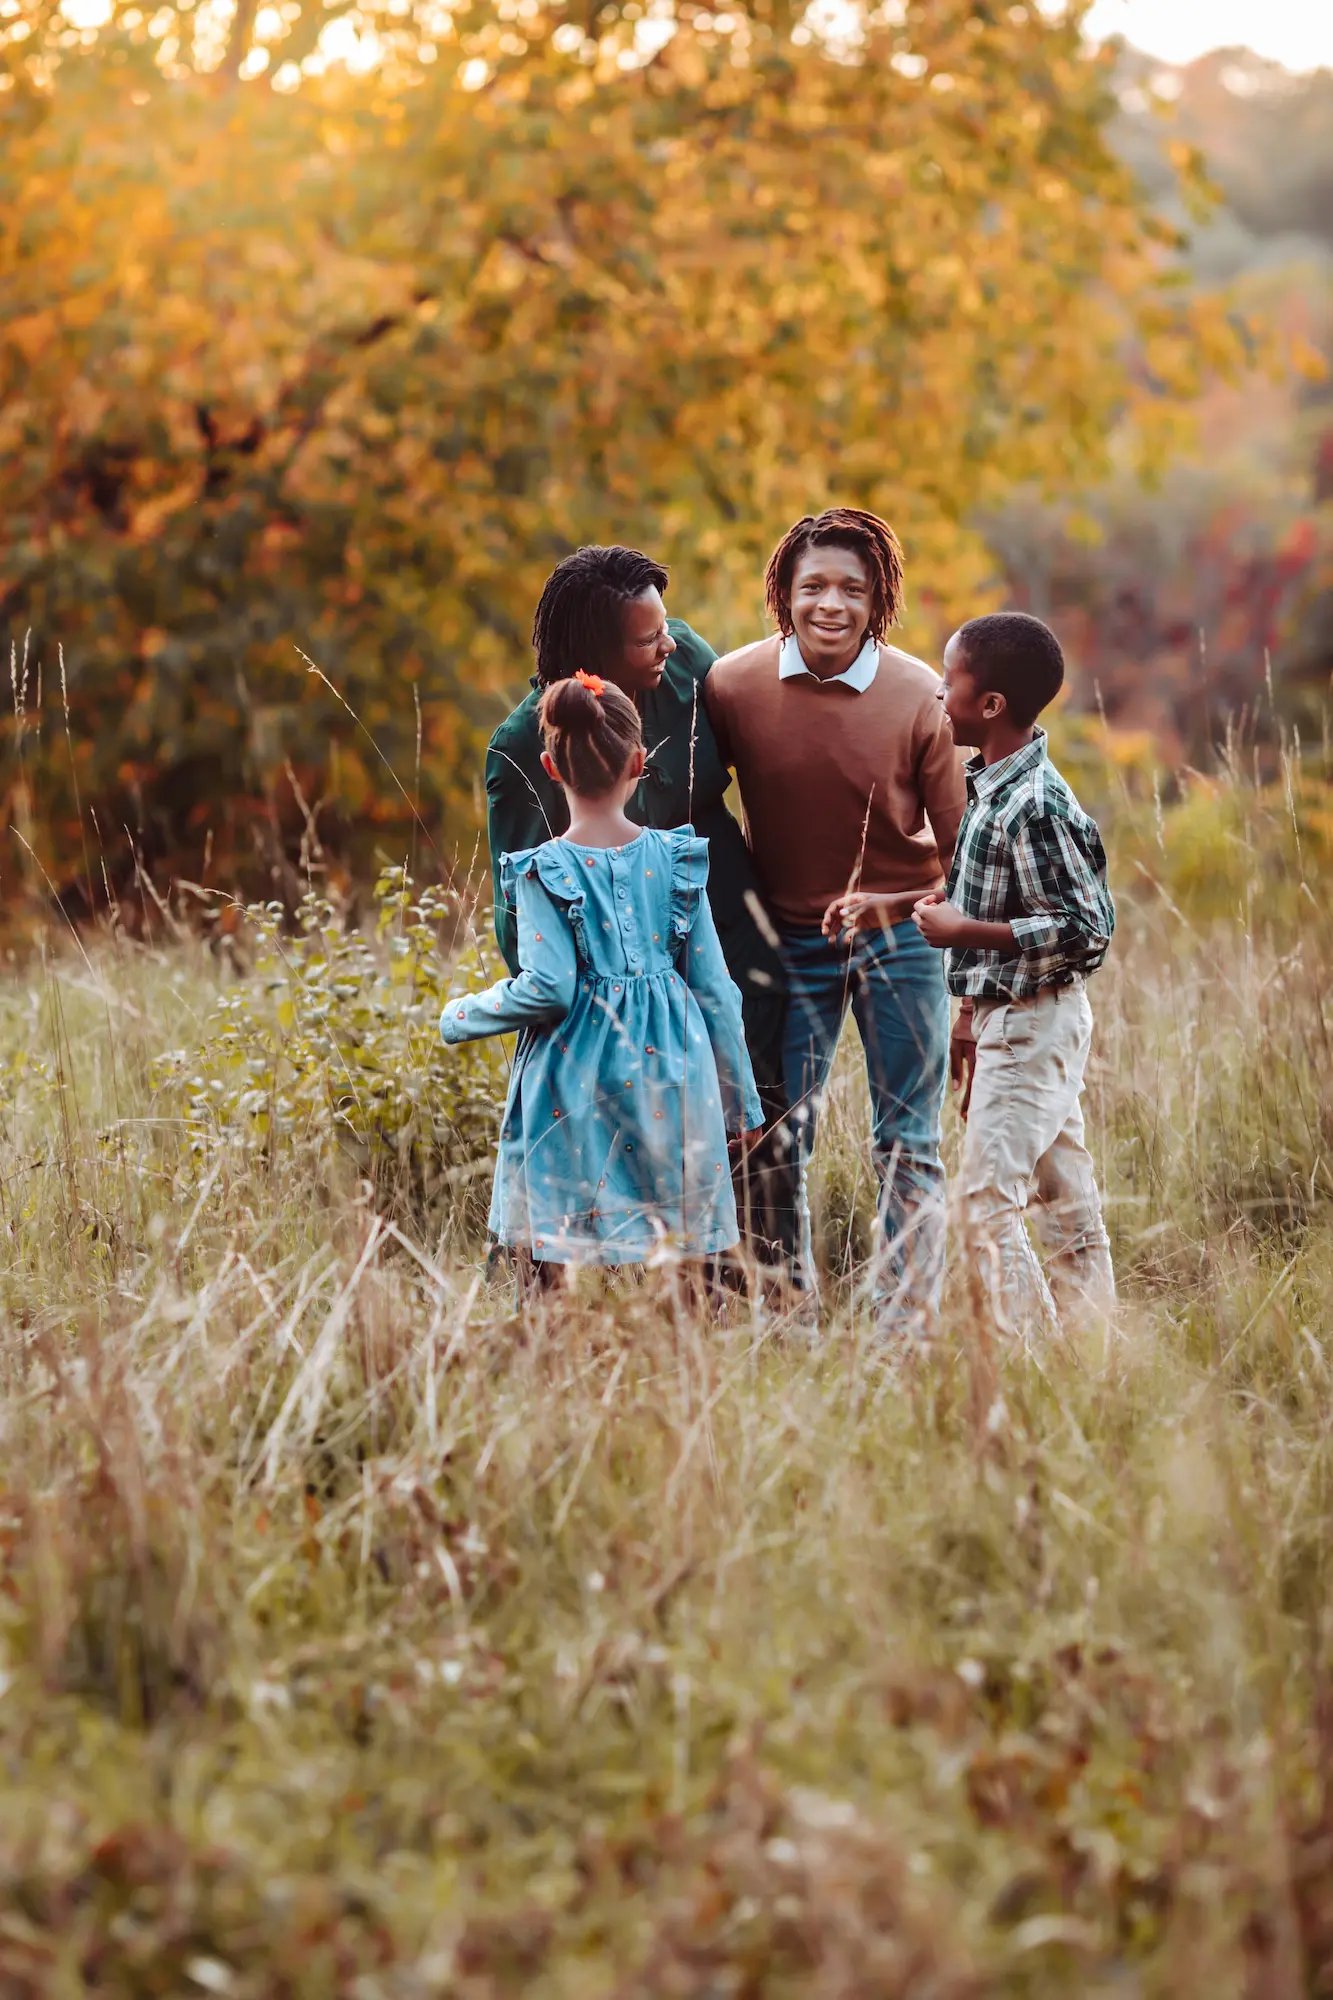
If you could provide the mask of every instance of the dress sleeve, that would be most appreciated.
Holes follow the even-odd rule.
[[[439,1021],[444,1042],[453,1044],[513,1031],[522,1027],[548,1025],[564,1017],[573,1001],[577,978],[577,953],[569,909],[545,886],[533,852],[504,856],[499,870],[501,891],[515,912],[519,973],[478,994],[454,994],[446,1001]]]
[[[681,973],[701,1009],[717,1067],[728,1131],[756,1130],[765,1123],[743,1030],[741,997],[727,970],[707,896],[708,845],[688,828],[676,832],[672,890],[672,922]]]

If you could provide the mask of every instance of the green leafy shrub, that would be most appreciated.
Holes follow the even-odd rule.
[[[440,1008],[449,986],[484,983],[480,955],[470,947],[451,967],[440,940],[459,931],[458,901],[450,891],[417,889],[404,868],[389,867],[375,884],[373,931],[351,925],[328,899],[310,892],[299,907],[295,936],[284,933],[284,907],[275,902],[245,908],[241,936],[251,955],[250,975],[218,999],[200,1046],[169,1051],[155,1065],[153,1082],[185,1119],[194,1159],[211,1158],[218,1147],[242,1147],[271,1168],[284,1150],[306,1151],[322,1184],[346,1166],[373,1182],[379,1195],[427,1207],[460,1197],[470,1224],[480,1219],[504,1094],[506,1064],[495,1041],[446,1050],[437,1033]]]

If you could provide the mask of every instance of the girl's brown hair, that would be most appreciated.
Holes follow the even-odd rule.
[[[643,743],[640,717],[632,699],[611,683],[601,683],[600,693],[578,677],[557,680],[543,694],[538,711],[545,747],[562,779],[575,792],[587,798],[603,797],[622,779],[631,756]]]

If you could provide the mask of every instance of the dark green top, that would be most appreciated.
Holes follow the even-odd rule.
[[[723,802],[730,775],[719,753],[702,699],[702,683],[716,656],[706,642],[685,623],[671,618],[667,627],[677,644],[658,687],[640,698],[648,769],[625,809],[634,822],[661,831],[688,824],[709,841],[709,899],[728,967],[741,993],[750,1052],[761,1081],[778,1081],[785,982],[776,950],[764,937],[746,900],[757,895],[754,873],[741,829]],[[497,729],[488,748],[485,769],[496,939],[511,974],[518,973],[516,917],[500,890],[500,861],[503,854],[528,849],[567,831],[568,815],[564,794],[543,772],[537,710],[541,691],[535,687]]]

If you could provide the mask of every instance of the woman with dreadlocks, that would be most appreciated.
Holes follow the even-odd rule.
[[[765,1135],[746,1157],[732,1156],[737,1204],[748,1249],[761,1263],[787,1265],[794,1252],[794,1167],[783,1115],[784,974],[769,925],[754,915],[758,902],[754,872],[741,830],[722,801],[730,778],[719,754],[701,694],[715,655],[687,623],[667,617],[662,595],[669,580],[664,566],[632,548],[586,546],[565,557],[546,580],[532,627],[536,670],[531,692],[495,731],[485,765],[497,943],[512,975],[519,971],[516,909],[506,891],[503,858],[564,834],[569,823],[566,795],[543,768],[540,705],[547,690],[582,670],[626,693],[637,709],[647,750],[646,769],[624,808],[633,823],[661,831],[690,826],[708,841],[708,897],[726,965],[742,997],[744,1031],[765,1117]]]
[[[783,1067],[799,1161],[799,1283],[814,1285],[806,1178],[819,1106],[848,1007],[855,1016],[867,1063],[884,1245],[875,1262],[877,1300],[885,1327],[924,1329],[932,1317],[942,1274],[943,1214],[940,1125],[950,1039],[948,1003],[940,965],[911,920],[915,902],[945,881],[965,801],[963,773],[940,700],[941,682],[930,666],[884,642],[897,619],[903,591],[902,551],[890,527],[876,515],[839,506],[795,523],[774,552],[766,574],[767,605],[778,631],[717,661],[705,685],[705,698],[719,749],[738,777],[750,848],[765,899],[778,927],[789,992]],[[859,890],[873,892],[883,922],[845,936],[843,898]],[[955,1077],[961,1082],[965,1043],[955,1050]]]

